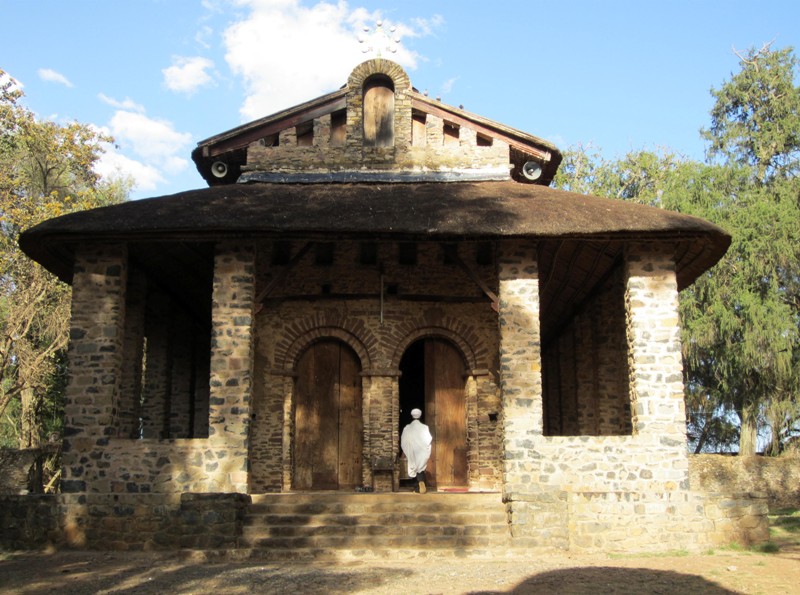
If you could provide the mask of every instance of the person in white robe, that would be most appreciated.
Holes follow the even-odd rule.
[[[401,448],[407,459],[408,477],[417,479],[417,487],[414,491],[422,494],[426,493],[425,472],[431,453],[432,437],[428,426],[422,423],[419,418],[422,414],[421,410],[416,408],[411,411],[412,420],[403,430],[401,436]]]

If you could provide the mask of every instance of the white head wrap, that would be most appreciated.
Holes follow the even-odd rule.
[[[416,408],[410,411],[412,418],[417,419],[421,418],[422,413],[420,409]]]

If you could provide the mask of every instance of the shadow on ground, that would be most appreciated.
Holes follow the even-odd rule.
[[[522,594],[568,594],[572,595],[629,594],[653,594],[702,593],[706,595],[736,595],[737,591],[732,591],[702,577],[674,572],[640,568],[590,567],[581,567],[544,572],[534,575],[526,579],[510,591],[473,591],[469,595],[494,595],[502,593]]]

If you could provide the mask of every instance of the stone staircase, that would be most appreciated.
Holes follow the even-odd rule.
[[[394,493],[330,493],[297,493],[254,495],[246,515],[239,549],[257,557],[274,560],[323,559],[338,560],[378,558],[387,559],[404,559],[436,556],[494,558],[510,555],[510,537],[504,505],[499,493],[431,493],[420,495],[406,492]]]

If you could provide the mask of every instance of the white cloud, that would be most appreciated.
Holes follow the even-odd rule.
[[[236,0],[235,4],[247,10],[246,16],[230,25],[224,33],[226,60],[234,73],[243,79],[246,97],[240,111],[243,119],[250,120],[262,117],[334,90],[344,84],[351,69],[369,56],[364,54],[357,38],[365,25],[373,29],[380,18],[380,12],[370,12],[363,8],[352,9],[343,0],[335,4],[322,1],[310,7],[301,6],[299,0]],[[393,36],[414,37],[429,34],[441,21],[439,16],[431,20],[409,25],[383,20],[383,28],[388,31],[392,25],[397,28]],[[419,56],[402,45],[402,38],[397,53],[383,55],[411,70],[415,67]]]
[[[214,31],[210,26],[204,25],[198,31],[195,35],[195,42],[202,47],[206,49],[211,49],[211,44],[209,40],[213,37]]]
[[[141,113],[120,110],[115,113],[110,122],[110,131],[118,144],[124,148],[130,148],[133,153],[154,164],[175,163],[176,156],[183,153],[191,141],[191,135],[187,133],[181,133],[175,130],[169,121],[151,118]]]
[[[43,68],[37,71],[40,78],[44,81],[57,83],[65,86],[71,88],[74,86],[65,76],[51,69]]]
[[[460,77],[456,76],[446,80],[441,86],[441,90],[443,94],[449,94],[452,90],[455,84]]]
[[[102,176],[130,178],[133,182],[136,189],[142,191],[152,191],[157,189],[159,185],[167,182],[166,176],[180,173],[187,169],[190,161],[182,156],[188,153],[188,147],[191,143],[191,134],[176,131],[171,123],[167,121],[148,117],[143,112],[120,109],[114,113],[108,126],[98,129],[103,133],[114,137],[114,145],[104,144],[105,152],[95,166],[96,172]],[[141,107],[128,98],[122,103],[102,95],[108,104],[120,103]]]
[[[198,56],[193,57],[174,57],[172,66],[162,70],[166,87],[171,90],[177,92],[191,94],[202,87],[213,83],[213,79],[207,70],[213,68],[214,64],[211,60]]]
[[[107,179],[126,178],[133,180],[135,188],[142,191],[152,191],[167,180],[156,167],[130,158],[119,152],[114,146],[104,144],[105,152],[95,164],[94,169],[96,173]]]
[[[103,93],[99,93],[98,98],[103,102],[113,107],[123,110],[133,111],[141,113],[144,113],[145,109],[142,105],[135,102],[131,99],[127,97],[122,101],[115,100],[115,99],[108,96]]]

